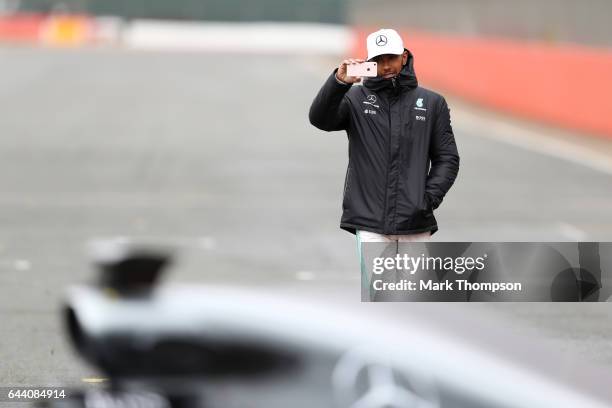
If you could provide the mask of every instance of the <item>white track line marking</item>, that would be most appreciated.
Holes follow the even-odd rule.
[[[89,378],[82,378],[81,381],[86,383],[95,384],[106,382],[108,380],[107,378],[91,377]]]
[[[297,271],[295,275],[296,279],[302,281],[311,281],[315,279],[315,275],[313,272],[307,271]]]
[[[14,268],[19,271],[27,271],[31,269],[31,262],[27,260],[23,259],[18,259],[14,261]]]
[[[296,280],[305,281],[311,281],[318,280],[316,281],[331,280],[340,280],[347,281],[358,280],[360,279],[359,275],[355,276],[355,274],[350,272],[330,271],[314,271],[303,270],[297,271],[294,275]]]
[[[587,240],[588,234],[584,231],[568,223],[564,222],[560,222],[557,224],[559,230],[564,237],[573,241],[583,242]]]
[[[612,158],[607,155],[599,153],[586,147],[527,128],[511,122],[489,117],[485,114],[476,113],[459,107],[451,117],[457,126],[470,131],[473,135],[501,142],[545,155],[554,157],[599,171],[607,174],[612,175]]]
[[[140,245],[167,245],[182,248],[193,248],[205,250],[213,250],[217,248],[217,241],[214,237],[208,236],[193,237],[173,236],[165,236],[143,235],[136,234],[128,236],[91,237],[89,241],[91,242],[102,241],[113,241],[119,243],[132,243]]]

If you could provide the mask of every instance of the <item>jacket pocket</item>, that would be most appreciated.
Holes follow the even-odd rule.
[[[431,218],[433,215],[433,210],[429,201],[426,194],[424,194],[422,200],[421,212],[424,218]]]

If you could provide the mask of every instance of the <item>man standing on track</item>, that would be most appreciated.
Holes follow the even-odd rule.
[[[394,29],[382,29],[367,36],[367,60],[377,62],[377,77],[364,79],[363,86],[351,86],[361,81],[360,77],[347,76],[348,64],[363,63],[363,59],[348,59],[341,62],[327,80],[313,101],[309,114],[310,122],[319,129],[327,131],[346,130],[349,142],[349,161],[345,182],[341,228],[357,235],[360,252],[362,242],[394,242],[427,240],[438,228],[434,213],[455,181],[459,167],[459,157],[450,121],[450,111],[443,96],[419,86],[413,67],[413,55],[404,46],[401,37]]]

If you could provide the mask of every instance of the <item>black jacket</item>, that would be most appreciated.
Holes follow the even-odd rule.
[[[341,228],[353,233],[358,229],[384,234],[402,235],[430,231],[433,235],[438,229],[433,210],[437,208],[456,179],[459,167],[459,157],[450,121],[449,109],[444,98],[435,92],[419,87],[413,67],[413,57],[409,51],[409,58],[399,75],[391,79],[369,78],[364,81],[363,86],[353,86],[340,83],[335,78],[336,71],[329,77],[313,101],[309,114],[310,122],[319,129],[327,131],[346,130],[349,142],[349,161],[345,181]]]

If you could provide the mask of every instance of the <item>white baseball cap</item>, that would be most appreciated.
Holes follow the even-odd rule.
[[[403,41],[397,31],[390,29],[381,29],[368,35],[367,40],[367,51],[368,53],[367,60],[370,60],[378,55],[389,54],[399,55],[403,53],[404,49]]]

